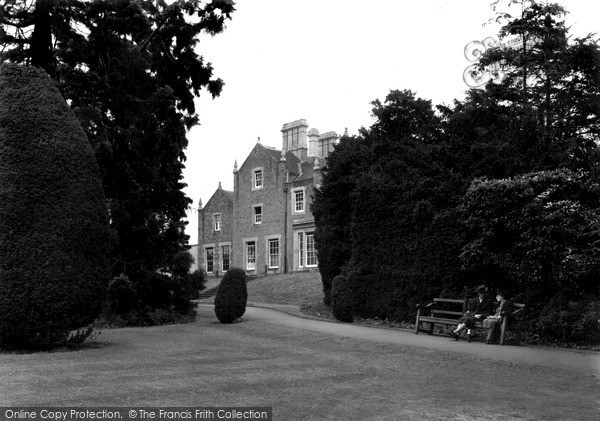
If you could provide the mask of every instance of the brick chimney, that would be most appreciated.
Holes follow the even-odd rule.
[[[326,158],[332,150],[333,151],[334,146],[337,142],[339,137],[336,132],[331,131],[321,134],[318,139],[318,152],[317,156],[320,158]]]
[[[284,124],[282,128],[283,144],[282,150],[284,151],[291,152],[302,161],[306,161],[308,153],[307,136],[308,125],[305,119],[301,119],[293,122]]]
[[[308,141],[309,145],[308,150],[308,156],[317,156],[318,154],[318,147],[319,131],[315,128],[311,128],[308,133]]]

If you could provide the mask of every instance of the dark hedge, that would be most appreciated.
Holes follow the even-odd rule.
[[[218,319],[222,323],[231,323],[242,316],[245,312],[247,301],[247,287],[246,274],[242,269],[236,268],[231,268],[225,274],[220,284],[214,301],[215,313]]]
[[[78,121],[47,74],[34,68],[5,64],[0,69],[0,347],[52,346],[63,341],[70,331],[87,325],[95,319],[101,309],[108,281],[108,255],[112,244],[105,199],[97,165],[90,145]]]
[[[335,318],[340,321],[350,323],[354,321],[353,289],[348,279],[345,276],[339,275],[333,279],[331,292],[332,306],[332,311]]]

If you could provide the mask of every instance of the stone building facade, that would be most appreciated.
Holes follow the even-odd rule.
[[[318,264],[314,237],[315,223],[310,210],[313,189],[320,184],[322,170],[327,156],[337,142],[338,136],[332,131],[322,135],[315,129],[310,129],[305,119],[282,125],[282,150],[267,147],[258,142],[240,167],[234,166],[234,192],[223,190],[220,185],[207,204],[199,210],[198,260],[198,266],[206,270],[208,276],[220,276],[230,267],[243,268],[250,275],[264,275],[316,269]]]

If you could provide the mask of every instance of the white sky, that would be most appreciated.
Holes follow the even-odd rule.
[[[224,189],[233,190],[233,167],[235,159],[240,166],[260,137],[263,144],[281,149],[281,127],[285,123],[303,118],[322,133],[329,131],[356,133],[361,126],[371,126],[371,101],[384,98],[391,89],[410,89],[420,97],[432,100],[433,104],[450,104],[454,98],[463,99],[467,88],[462,79],[463,70],[470,64],[464,56],[464,47],[469,42],[497,34],[498,26],[484,25],[493,15],[489,0],[236,0],[236,9],[225,31],[215,37],[200,39],[199,51],[214,68],[214,74],[226,82],[221,95],[214,100],[206,92],[197,102],[201,125],[189,131],[185,180],[188,185],[184,192],[194,201],[188,213],[190,244],[197,244],[197,210],[200,198],[205,205],[221,182]],[[570,12],[566,19],[572,35],[583,36],[590,32],[600,33],[600,0],[560,0],[561,4]]]

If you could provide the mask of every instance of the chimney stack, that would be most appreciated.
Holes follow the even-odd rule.
[[[301,119],[293,122],[284,124],[282,128],[283,144],[282,150],[293,153],[298,158],[302,161],[306,161],[308,153],[307,136],[308,125],[305,119]]]
[[[315,128],[311,128],[308,133],[308,139],[309,145],[308,152],[308,156],[318,156],[318,147],[319,131]]]
[[[339,137],[336,132],[330,131],[323,134],[319,136],[319,152],[317,156],[320,158],[326,158],[332,150],[333,151],[334,146],[337,142]]]

